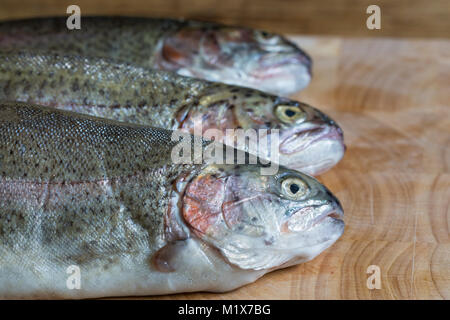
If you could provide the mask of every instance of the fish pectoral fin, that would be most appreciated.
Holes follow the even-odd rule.
[[[177,262],[177,258],[182,250],[184,250],[188,243],[184,240],[180,240],[178,241],[170,242],[155,252],[151,258],[151,263],[158,271],[168,273],[177,271],[179,266]]]
[[[267,269],[271,269],[279,266],[286,262],[290,257],[284,253],[279,252],[265,248],[252,248],[254,249],[246,248],[240,248],[237,246],[232,244],[220,248],[222,255],[232,264],[242,269],[258,270]]]

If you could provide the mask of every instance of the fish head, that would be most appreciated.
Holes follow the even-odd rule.
[[[221,138],[217,139],[218,134],[213,136],[215,140],[273,161],[290,168],[314,175],[322,173],[338,163],[342,158],[345,152],[343,132],[337,123],[324,113],[308,104],[268,94],[257,90],[235,87],[220,87],[204,95],[199,103],[203,108],[189,110],[189,114],[183,110],[183,124],[180,128],[193,134],[199,134],[211,139],[206,130],[217,129],[222,133]],[[248,143],[244,136],[238,139],[240,135],[246,136],[251,139],[256,138],[254,143]],[[235,130],[231,133],[226,131],[228,129],[244,129],[242,130]]]
[[[335,121],[319,110],[305,103],[278,97],[262,97],[266,102],[247,104],[241,108],[237,108],[236,112],[239,113],[236,117],[240,119],[241,127],[250,128],[257,130],[264,129],[259,136],[260,143],[250,146],[249,152],[257,154],[261,157],[266,158],[290,168],[314,175],[322,173],[337,164],[343,157],[345,148],[342,130]],[[266,134],[266,143],[262,143],[261,139]]]
[[[312,259],[334,243],[344,232],[343,211],[340,203],[327,188],[310,176],[282,167],[276,175],[264,176],[259,174],[258,166],[245,165],[227,166],[214,165],[194,178],[186,187],[181,208],[183,219],[196,236],[208,244],[219,250],[228,262],[243,269],[262,270],[272,270],[308,261]]]
[[[268,92],[287,95],[302,89],[308,85],[311,79],[311,59],[307,54],[290,41],[279,35],[247,28],[212,25],[208,27],[194,24],[184,28],[166,37],[161,45],[160,62],[161,67],[174,71],[182,75],[256,88]]]
[[[316,175],[326,171],[338,163],[344,155],[346,148],[344,142],[343,131],[336,122],[323,112],[305,103],[284,99],[277,101],[270,114],[273,116],[271,128],[279,128],[276,146],[274,146],[276,153],[269,151],[270,146],[260,144],[259,154],[265,155],[273,153],[277,158],[272,157],[271,160],[278,162],[290,168],[302,171],[308,174]],[[272,131],[268,131],[269,137]]]

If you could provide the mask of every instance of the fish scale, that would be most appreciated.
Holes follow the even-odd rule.
[[[43,18],[27,20],[9,21],[0,23],[0,40],[2,48],[14,48],[25,46],[29,49],[38,50],[47,50],[84,55],[90,52],[95,55],[107,55],[115,59],[137,63],[149,67],[154,66],[154,52],[158,49],[157,44],[164,36],[181,29],[190,23],[178,20],[135,18],[109,18],[105,17],[83,18],[83,32],[69,31],[66,25],[67,17],[56,17],[54,18]]]
[[[54,113],[47,109],[14,104],[0,106],[1,145],[0,188],[0,234],[1,238],[0,271],[8,261],[9,255],[25,256],[29,253],[36,252],[25,260],[30,268],[38,264],[46,272],[61,274],[64,270],[60,266],[61,260],[67,265],[82,265],[86,268],[107,268],[115,257],[140,252],[149,253],[149,248],[156,247],[158,238],[153,235],[163,235],[163,217],[169,200],[168,196],[174,177],[184,173],[199,170],[200,165],[164,165],[170,161],[170,150],[174,144],[170,139],[170,132],[162,129],[145,128],[131,125],[119,126],[113,121],[98,120],[80,115],[75,118],[63,113]],[[10,217],[16,217],[18,222],[12,224]],[[25,249],[17,248],[19,242]]]
[[[12,53],[4,53],[0,63],[2,91],[2,100],[21,100],[29,102],[37,102],[64,109],[122,121],[168,128],[175,125],[173,120],[180,107],[197,100],[201,97],[204,90],[217,87],[219,91],[227,88],[219,84],[213,84],[184,77],[179,77],[172,73],[161,71],[153,72],[131,64],[112,64],[103,59],[96,59],[92,60],[77,56],[37,55],[23,52],[16,55]]]

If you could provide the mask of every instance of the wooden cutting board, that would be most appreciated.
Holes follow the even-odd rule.
[[[348,149],[342,163],[318,178],[342,201],[345,212],[346,230],[341,239],[315,259],[307,263],[268,274],[254,283],[228,293],[220,294],[204,293],[184,294],[156,297],[164,299],[450,299],[450,213],[450,41],[441,40],[355,39],[308,37],[291,37],[294,41],[310,53],[314,60],[314,78],[310,86],[295,97],[329,113],[343,128]],[[367,268],[372,265],[380,267],[381,289],[367,289]]]

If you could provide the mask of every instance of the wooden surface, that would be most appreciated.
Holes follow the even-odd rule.
[[[311,38],[302,37],[294,39],[310,52],[315,62],[314,69],[315,77],[310,87],[296,97],[329,112],[343,128],[348,149],[343,161],[329,172],[319,177],[341,200],[345,211],[346,231],[338,242],[311,262],[268,274],[256,282],[229,293],[221,294],[200,293],[173,295],[158,298],[182,299],[430,299],[450,299],[450,237],[449,233],[450,169],[450,41],[369,40],[365,39]],[[369,265],[379,265],[381,272],[382,289],[369,290],[366,286],[368,275],[366,271]]]
[[[443,37],[448,38],[450,34],[450,2],[445,0],[315,0],[160,0],[38,0],[0,0],[0,19],[22,18],[29,17],[55,15],[65,15],[67,6],[74,4],[80,6],[82,14],[109,14],[172,17],[182,17],[236,24],[265,29],[269,31],[286,33],[339,35],[354,36],[371,36],[420,37],[424,38],[433,37]],[[380,6],[381,10],[381,30],[367,30],[366,25],[366,8],[373,4]]]

